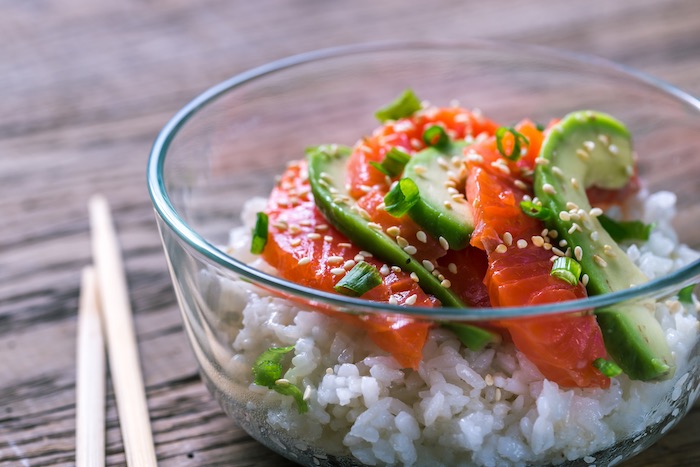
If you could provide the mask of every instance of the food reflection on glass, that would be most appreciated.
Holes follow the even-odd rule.
[[[592,110],[578,110],[542,123],[525,118],[511,126],[501,126],[476,109],[432,106],[409,90],[375,113],[380,125],[350,148],[323,140],[281,174],[268,200],[251,199],[243,213],[244,226],[233,230],[226,252],[262,271],[314,289],[401,307],[454,308],[520,307],[568,301],[632,288],[697,260],[700,254],[679,242],[671,225],[676,197],[670,192],[649,193],[638,178],[630,132],[613,116]],[[316,307],[245,282],[217,277],[218,287],[238,299],[241,325],[228,344],[235,353],[228,371],[261,399],[248,401],[248,408],[266,407],[266,424],[322,451],[369,465],[543,464],[578,459],[595,465],[595,453],[642,431],[668,414],[653,412],[665,395],[688,391],[688,357],[697,340],[698,303],[690,285],[673,296],[643,299],[569,313],[485,320],[432,320],[393,313],[347,313]]]

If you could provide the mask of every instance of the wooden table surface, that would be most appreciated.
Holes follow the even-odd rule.
[[[162,465],[184,466],[205,465],[292,465],[253,440],[220,410],[199,379],[193,357],[184,336],[145,184],[145,167],[149,148],[158,130],[180,106],[211,85],[245,69],[283,56],[327,46],[381,39],[445,39],[492,38],[552,46],[603,56],[654,74],[697,95],[700,91],[700,6],[696,0],[638,0],[634,2],[518,0],[494,1],[443,0],[413,4],[400,0],[368,1],[274,1],[176,0],[99,2],[84,0],[8,0],[0,3],[0,276],[0,464],[25,466],[72,465],[75,459],[75,338],[80,268],[91,262],[86,202],[90,194],[101,191],[110,199],[124,252],[158,458]],[[696,409],[654,447],[628,465],[700,465],[700,410]],[[122,465],[125,461],[112,390],[108,390],[107,464]]]

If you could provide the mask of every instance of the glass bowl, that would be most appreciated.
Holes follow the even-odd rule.
[[[699,167],[700,102],[674,87],[633,70],[601,60],[540,48],[474,41],[463,43],[388,43],[355,45],[301,54],[247,71],[211,88],[184,107],[159,133],[148,163],[148,184],[185,328],[205,382],[224,410],[257,440],[286,457],[304,465],[509,465],[611,465],[637,454],[657,440],[689,410],[698,393],[699,368],[697,302],[681,305],[675,298],[679,289],[700,281],[700,260],[689,248],[700,249]],[[468,108],[477,108],[494,121],[509,125],[524,117],[544,122],[577,109],[596,109],[616,116],[630,128],[638,155],[638,170],[646,191],[659,194],[652,210],[663,218],[669,238],[689,247],[674,247],[651,281],[616,293],[538,307],[475,309],[401,307],[315,291],[278,278],[249,252],[245,238],[257,209],[246,204],[255,197],[267,197],[289,161],[303,158],[305,147],[326,143],[351,145],[376,127],[373,112],[408,87],[437,106],[448,106],[455,99]],[[431,331],[419,370],[405,369],[367,340],[365,335],[336,316],[347,314],[400,314],[445,322],[523,317],[592,309],[652,298],[679,366],[673,378],[662,382],[633,384],[623,375],[614,379],[610,389],[561,389],[545,380],[507,343],[479,354],[463,348],[450,332],[440,329]],[[285,361],[284,378],[304,391],[310,411],[300,414],[293,398],[253,384],[252,365],[266,348],[295,346]]]

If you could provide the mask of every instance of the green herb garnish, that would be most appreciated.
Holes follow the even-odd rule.
[[[380,163],[374,162],[370,162],[370,164],[384,174],[390,177],[396,177],[402,173],[406,164],[410,160],[411,156],[395,147],[386,153],[384,160]]]
[[[294,349],[294,346],[286,347],[272,347],[262,353],[256,360],[252,369],[254,380],[254,384],[272,389],[283,395],[292,396],[295,400],[299,413],[304,413],[308,411],[308,406],[300,389],[281,377],[283,373],[281,363],[285,355]]]
[[[391,190],[384,196],[385,210],[394,217],[401,217],[413,207],[419,201],[419,191],[417,186],[413,180],[409,178],[403,178],[394,184]]]
[[[360,261],[347,273],[342,277],[334,287],[337,292],[348,296],[359,297],[382,283],[382,277],[374,266],[364,261]]]
[[[558,257],[554,262],[550,273],[551,275],[564,281],[573,286],[578,284],[581,273],[581,266],[575,259],[568,257]]]
[[[422,136],[423,141],[427,146],[436,148],[437,149],[443,149],[447,148],[450,144],[450,139],[446,132],[444,128],[438,125],[434,125],[427,128],[424,132]]]
[[[693,303],[693,292],[697,284],[692,284],[682,288],[678,293],[678,300],[683,303]]]
[[[268,226],[269,220],[267,214],[263,212],[258,212],[255,226],[252,230],[251,253],[256,254],[260,254],[262,253],[267,242],[268,234]]]
[[[410,116],[422,108],[420,99],[419,99],[410,88],[404,91],[400,96],[389,104],[376,111],[374,115],[379,121],[383,123],[388,120],[396,120]]]
[[[603,214],[603,215],[598,216],[598,220],[611,237],[617,242],[621,242],[627,240],[641,240],[645,241],[649,239],[649,236],[653,226],[652,224],[645,224],[640,221],[617,221]]]
[[[497,148],[500,154],[509,160],[516,161],[521,157],[521,146],[529,146],[529,140],[521,133],[511,127],[500,127],[495,132]],[[514,137],[512,150],[508,154],[503,145],[503,139],[507,133],[509,133]]]
[[[599,358],[593,361],[593,366],[601,372],[604,376],[609,377],[613,377],[617,376],[622,373],[622,369],[618,365],[613,362],[606,360],[602,358]]]
[[[551,210],[542,206],[541,204],[536,204],[531,201],[521,201],[520,206],[523,212],[527,215],[534,218],[542,220],[547,220],[551,215]]]

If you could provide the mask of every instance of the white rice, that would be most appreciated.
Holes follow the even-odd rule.
[[[335,456],[352,456],[366,465],[477,465],[490,466],[558,463],[581,458],[590,465],[608,461],[590,455],[643,431],[645,427],[663,420],[683,392],[696,390],[697,383],[686,372],[688,356],[698,337],[697,304],[683,304],[674,299],[660,300],[655,311],[678,365],[675,380],[653,383],[633,382],[623,375],[613,379],[610,389],[564,389],[544,378],[529,360],[509,343],[477,352],[465,349],[451,332],[437,328],[430,332],[418,371],[404,369],[358,330],[324,314],[305,310],[292,302],[268,294],[243,282],[216,278],[203,271],[200,286],[207,288],[215,279],[222,319],[231,321],[230,345],[236,355],[232,361],[221,362],[234,381],[250,381],[249,390],[260,395],[260,399],[248,402],[251,411],[262,404],[269,406],[267,424],[298,439],[298,450],[313,445]],[[652,279],[698,259],[700,254],[679,243],[670,223],[674,213],[675,195],[662,192],[640,198],[635,205],[642,220],[656,224],[648,242],[627,247],[628,256]],[[309,412],[299,415],[292,398],[252,384],[251,367],[258,356],[270,346],[292,346],[296,349],[285,377],[308,395]],[[248,252],[250,227],[254,222],[254,213],[262,209],[265,200],[252,200],[243,216],[246,226],[233,232],[229,252],[263,271],[272,269]],[[675,409],[673,415],[682,417],[684,409]]]

